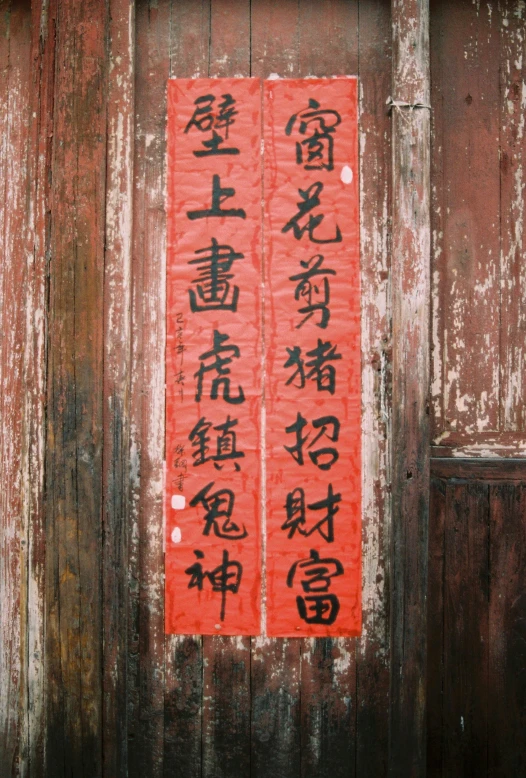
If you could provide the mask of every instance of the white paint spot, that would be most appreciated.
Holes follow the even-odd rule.
[[[280,78],[279,74],[275,73],[271,73],[268,77],[267,81],[268,80],[279,80]]]
[[[341,172],[341,181],[345,184],[349,184],[352,182],[353,178],[353,172],[349,165],[344,165]]]
[[[462,731],[463,733],[465,729],[464,724],[464,719],[462,715],[460,718],[460,723]]]
[[[182,538],[181,528],[176,526],[173,530],[171,535],[171,539],[174,544],[180,543]]]
[[[223,627],[219,624],[216,624],[215,627],[216,630],[219,630]]]
[[[171,501],[171,508],[177,510],[181,510],[185,508],[185,495],[173,495]]]

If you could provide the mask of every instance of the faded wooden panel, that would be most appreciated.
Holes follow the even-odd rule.
[[[507,0],[501,3],[455,3],[448,0],[431,0],[433,22],[431,51],[433,122],[432,178],[433,182],[433,436],[438,456],[525,456],[526,450],[522,396],[524,383],[524,321],[526,278],[522,260],[524,249],[524,110],[526,105],[524,7],[518,0]]]
[[[129,549],[131,586],[130,603],[130,665],[129,776],[158,776],[163,775],[164,725],[164,567],[162,520],[162,500],[164,433],[165,254],[166,234],[165,204],[166,126],[166,84],[170,71],[170,3],[153,1],[137,3],[136,15],[134,199],[133,216],[131,406],[131,540]]]
[[[438,778],[442,776],[443,746],[443,680],[444,632],[443,625],[444,603],[444,588],[446,503],[446,482],[440,478],[431,478],[429,532],[428,622],[427,660],[428,664],[426,697],[427,705],[427,778]]]
[[[127,690],[128,542],[130,446],[130,378],[131,322],[130,318],[134,104],[134,74],[135,14],[133,0],[110,0],[109,39],[109,71],[107,96],[108,124],[104,300],[104,403],[103,416],[104,434],[103,467],[103,541],[102,545],[104,654],[103,659],[103,733],[104,773],[109,778],[124,776],[128,774]]]
[[[301,671],[301,778],[316,778],[320,776],[330,776],[336,778],[353,778],[356,774],[356,672],[355,641],[333,638],[312,638],[303,640]]]
[[[389,605],[390,501],[386,490],[389,462],[388,437],[391,413],[390,266],[391,164],[391,120],[385,107],[385,101],[391,90],[391,26],[390,3],[385,0],[362,0],[359,4],[360,163],[362,300],[362,377],[363,413],[362,421],[363,501],[362,521],[363,633],[356,647],[357,676],[356,681],[356,776],[374,778],[386,775],[388,758],[389,678],[390,674]]]
[[[485,775],[487,771],[487,737],[488,694],[487,683],[489,650],[488,641],[489,561],[488,555],[489,533],[489,487],[482,483],[452,484],[447,487],[446,501],[444,611],[444,624],[443,767],[444,775]]]
[[[435,303],[443,318],[437,329],[434,347],[434,384],[435,436],[448,431],[479,432],[498,429],[499,411],[499,299],[497,292],[500,278],[499,257],[499,88],[498,17],[486,4],[456,3],[442,0],[431,5],[437,15],[433,30],[432,54],[434,126],[433,182],[434,186],[434,243]]]
[[[526,579],[524,559],[526,524],[526,466],[524,462],[479,461],[468,463],[433,463],[433,470],[441,474],[432,481],[433,524],[430,535],[429,616],[428,641],[428,776],[485,775],[497,778],[522,775],[526,763],[523,733],[526,707],[525,641],[526,601],[524,594]],[[452,464],[458,464],[458,472],[454,472]]]
[[[254,77],[267,78],[273,73],[283,78],[300,77],[298,44],[299,34],[299,3],[291,0],[259,0],[251,5],[251,72]]]
[[[200,778],[202,774],[202,718],[203,670],[202,641],[200,637],[178,636],[166,636],[165,664],[164,755],[164,778]]]
[[[172,0],[171,20],[170,77],[177,78],[207,77],[209,73],[210,10],[210,0]]]
[[[209,77],[221,77],[250,76],[250,0],[211,0],[211,26],[209,60]]]
[[[490,579],[489,616],[488,737],[488,775],[497,778],[509,778],[523,774],[526,769],[526,742],[524,736],[526,727],[526,470],[523,465],[523,483],[519,485],[506,483],[492,485],[490,489],[490,544],[489,557]]]
[[[389,775],[421,776],[425,769],[425,698],[427,547],[429,484],[429,427],[428,404],[429,369],[429,254],[430,250],[429,109],[393,107],[392,276],[393,391],[392,396],[392,493],[391,642],[391,675]],[[427,0],[392,0],[393,44],[393,99],[413,105],[429,105],[429,11]]]
[[[251,777],[264,778],[268,775],[285,778],[300,775],[301,748],[300,721],[300,656],[302,641],[297,639],[281,639],[259,638],[252,642],[251,687],[252,724]]]
[[[26,575],[28,530],[26,509],[28,494],[25,455],[27,444],[24,414],[25,398],[26,322],[32,311],[27,309],[26,290],[30,273],[30,257],[26,237],[30,213],[27,207],[30,182],[29,142],[30,138],[30,56],[31,48],[30,9],[26,2],[3,2],[0,8],[0,64],[1,68],[0,97],[2,132],[0,159],[3,186],[0,222],[0,238],[3,259],[0,268],[0,322],[2,334],[0,341],[0,475],[2,484],[0,506],[0,774],[17,775],[27,747],[27,711],[25,654],[26,628],[25,620],[28,596]]]
[[[47,763],[59,775],[99,776],[102,770],[101,733],[101,678],[102,620],[100,574],[102,444],[102,306],[104,263],[104,212],[106,113],[104,104],[106,7],[93,0],[84,3],[62,2],[57,10],[55,101],[52,180],[53,215],[50,246],[52,268],[49,297],[48,420],[46,475],[47,557],[46,561],[48,738]]]
[[[53,122],[56,4],[54,0],[45,4],[31,3],[31,134],[29,158],[31,187],[27,203],[28,215],[26,244],[28,255],[28,274],[25,289],[27,311],[24,378],[25,386],[25,428],[24,475],[25,479],[24,498],[25,539],[27,543],[27,593],[26,608],[23,618],[26,624],[25,651],[22,655],[26,676],[27,710],[21,710],[24,748],[20,773],[34,778],[45,775],[45,741],[46,737],[45,700],[45,531],[44,490],[47,310],[49,226],[49,197],[51,186],[52,132]]]
[[[524,222],[526,172],[524,168],[526,157],[525,115],[526,109],[526,9],[520,0],[509,0],[498,4],[496,10],[500,36],[500,122],[499,145],[500,167],[500,235],[501,239],[500,340],[500,428],[504,431],[525,431],[526,417],[524,407],[524,394],[526,387],[526,357],[525,342],[526,320],[526,269],[524,260],[526,245]],[[526,452],[526,441],[521,446]]]
[[[204,647],[203,695],[202,772],[203,778],[230,778],[239,775],[250,776],[250,639],[241,637],[233,638],[217,636],[203,638]]]

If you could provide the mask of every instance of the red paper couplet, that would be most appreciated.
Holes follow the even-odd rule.
[[[265,266],[266,349],[267,601],[267,634],[274,636],[357,636],[361,629],[361,423],[358,154],[357,139],[357,81],[353,78],[330,79],[280,80],[265,82],[264,116]]]
[[[168,199],[165,506],[166,534],[166,629],[167,633],[247,635],[259,634],[261,589],[260,516],[261,310],[261,85],[258,79],[193,79],[168,81]]]

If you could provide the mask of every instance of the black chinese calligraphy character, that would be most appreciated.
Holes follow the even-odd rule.
[[[307,447],[309,456],[312,462],[321,470],[328,471],[339,458],[339,451],[334,447],[327,446],[311,450],[321,437],[325,436],[332,442],[337,442],[339,438],[340,422],[335,416],[324,416],[312,421],[312,428],[320,430]],[[299,411],[294,423],[285,428],[285,433],[294,433],[296,438],[295,445],[284,447],[298,464],[304,466],[304,460],[303,449],[311,434],[302,435],[303,431],[308,422]],[[327,432],[328,427],[332,428],[331,434]]]
[[[299,134],[305,136],[303,140],[296,143],[296,161],[298,165],[304,165],[304,170],[319,170],[324,169],[331,172],[334,168],[333,150],[334,142],[334,135],[336,128],[341,122],[341,117],[336,111],[328,109],[320,109],[320,103],[313,99],[309,99],[308,108],[293,115],[289,120],[285,129],[286,136],[290,136],[297,121],[299,120],[298,129]]]
[[[212,133],[210,138],[201,142],[204,148],[193,152],[196,157],[204,157],[222,155],[239,155],[239,148],[222,146],[229,135],[229,126],[235,122],[234,117],[238,112],[234,109],[235,101],[230,94],[221,95],[223,99],[218,105],[219,111],[215,113],[214,104],[216,100],[214,95],[209,94],[197,98],[194,102],[195,107],[194,112],[184,131],[186,135],[193,127],[202,133]],[[216,130],[224,130],[223,136]]]
[[[327,391],[334,395],[336,384],[336,371],[332,362],[342,359],[342,355],[336,352],[337,347],[329,341],[325,342],[318,338],[317,346],[305,354],[311,359],[305,361],[302,356],[301,347],[295,346],[291,348],[286,347],[288,357],[284,364],[284,368],[294,367],[294,372],[285,383],[300,389],[304,388],[306,380],[313,380],[316,384],[318,392]],[[296,378],[299,383],[294,383]]]
[[[197,312],[215,310],[222,310],[236,312],[239,293],[239,287],[229,283],[234,276],[230,272],[233,262],[244,258],[243,253],[235,252],[230,245],[220,245],[216,239],[212,237],[210,246],[193,252],[199,257],[190,261],[189,265],[199,265],[199,276],[191,281],[196,285],[196,289],[189,288],[190,308],[192,312]]]
[[[210,482],[194,496],[190,503],[191,507],[202,506],[206,512],[204,516],[205,527],[202,534],[208,537],[212,529],[217,537],[230,540],[240,540],[246,537],[248,533],[244,525],[240,526],[232,518],[235,501],[235,494],[229,489],[220,489],[215,492],[210,493],[214,486],[214,482]]]
[[[327,276],[336,275],[336,271],[328,268],[322,268],[324,258],[322,254],[317,254],[305,261],[300,261],[300,265],[306,270],[289,277],[289,281],[298,282],[294,294],[295,300],[305,302],[304,306],[297,311],[305,317],[296,327],[298,329],[316,313],[320,313],[320,318],[315,325],[322,329],[326,328],[330,319],[330,311],[329,307],[330,297],[330,285]]]
[[[324,186],[321,182],[316,182],[305,190],[297,189],[301,199],[297,204],[298,210],[297,214],[292,217],[281,230],[282,234],[292,230],[295,238],[299,241],[307,231],[310,241],[318,244],[337,243],[342,241],[342,236],[337,224],[334,238],[316,238],[315,233],[325,218],[324,214],[312,215],[311,211],[320,205],[320,200],[319,196],[323,190]],[[300,227],[300,221],[309,213],[307,221]]]
[[[285,506],[286,514],[286,519],[281,529],[288,532],[288,537],[292,538],[296,532],[306,538],[317,532],[329,543],[334,542],[334,518],[339,510],[338,504],[341,500],[341,493],[334,494],[332,484],[328,484],[328,497],[306,506],[311,511],[323,511],[323,516],[308,528],[306,527],[307,521],[305,506],[305,496],[304,491],[300,486],[287,494]]]
[[[229,366],[232,362],[232,358],[240,358],[240,352],[238,347],[234,345],[224,345],[229,340],[229,336],[214,329],[213,336],[213,346],[211,350],[204,353],[199,357],[201,364],[194,376],[197,380],[197,387],[195,397],[196,402],[200,402],[202,396],[204,377],[208,372],[214,372],[218,375],[211,382],[210,398],[214,400],[218,398],[220,389],[222,389],[222,399],[226,402],[232,404],[239,404],[246,401],[242,387],[238,386],[237,396],[230,396],[230,370]]]
[[[287,587],[293,587],[295,577],[298,576],[300,585],[307,596],[297,596],[296,601],[299,615],[306,623],[331,625],[336,619],[340,608],[339,601],[336,595],[328,593],[333,578],[343,575],[344,569],[340,561],[335,558],[320,558],[319,552],[311,548],[309,557],[298,561],[293,564],[287,576]]]
[[[221,187],[220,176],[214,173],[212,185],[212,203],[211,208],[192,211],[187,211],[187,217],[191,220],[213,217],[236,217],[246,219],[246,212],[242,209],[238,208],[222,209],[221,206],[225,201],[235,196],[236,193],[234,187]]]
[[[199,466],[211,460],[217,470],[221,470],[225,461],[234,461],[235,471],[240,471],[240,465],[236,460],[245,456],[244,452],[236,450],[236,434],[233,429],[238,423],[238,419],[231,419],[229,414],[225,422],[213,427],[211,422],[201,417],[190,433],[189,439],[194,449],[192,456],[194,460],[193,466]],[[209,456],[210,446],[209,448],[210,439],[209,432],[212,427],[214,431],[221,433],[216,438],[216,452]]]
[[[241,563],[234,560],[230,561],[228,551],[224,550],[222,556],[222,563],[210,571],[204,570],[203,565],[201,561],[197,561],[185,570],[185,574],[190,575],[190,580],[188,584],[188,590],[195,587],[202,592],[206,579],[210,583],[212,591],[221,593],[221,603],[220,620],[224,622],[226,611],[226,599],[227,593],[237,594],[241,583],[243,569]],[[204,559],[204,552],[195,549],[194,554],[198,560]]]

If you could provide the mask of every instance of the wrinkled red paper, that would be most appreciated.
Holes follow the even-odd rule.
[[[350,78],[265,81],[264,91],[265,290],[266,410],[266,508],[267,634],[274,636],[353,636],[361,632],[361,384],[358,155],[357,132],[357,80]],[[334,368],[334,392],[317,386],[316,350],[330,354],[340,357],[323,362],[320,369]],[[319,203],[297,222],[298,234],[292,228],[282,231],[306,201],[300,192],[318,195]],[[331,441],[326,434],[314,442],[321,428],[312,424],[328,418],[340,422],[338,441]],[[336,273],[312,276],[304,283],[297,275],[315,266],[322,256],[320,268]],[[311,310],[316,301],[330,311],[330,320],[322,322],[322,309]],[[299,437],[293,429],[299,418],[302,453],[294,449]],[[333,463],[333,454],[315,454],[325,448],[336,449],[340,457]],[[300,352],[306,375],[294,374]],[[325,522],[324,504],[336,511]],[[327,148],[329,135],[332,139],[332,171]],[[310,216],[324,218],[308,229]],[[326,433],[335,438],[334,425],[326,424]],[[335,111],[342,121],[331,131],[326,129],[336,122]],[[307,139],[317,132],[321,146]]]
[[[261,85],[258,79],[194,79],[168,81],[168,199],[165,513],[166,633],[247,635],[259,634],[261,587],[260,517],[261,314]],[[238,288],[237,310],[191,310],[191,289],[199,305],[205,305],[199,294],[200,265],[188,263],[207,253],[195,253],[211,246],[214,238],[219,246],[228,246],[244,257],[235,259],[228,274],[226,303],[232,307],[234,289]],[[220,204],[223,209],[244,209],[247,218],[215,216],[191,220],[187,213],[211,207],[214,176],[219,176],[220,187],[236,190]],[[231,371],[225,376],[211,370],[202,374],[202,397],[196,401],[199,365],[210,365],[214,358],[199,359],[213,348],[214,331],[220,335],[222,347],[235,347],[238,351],[219,352],[231,361],[219,369]],[[207,429],[208,441],[202,464],[195,464],[199,457],[190,437],[200,419]],[[221,139],[218,148],[237,148],[240,153],[196,157],[193,151],[210,149],[214,130]],[[230,459],[218,457],[218,438],[232,442],[232,432],[236,437],[235,449],[245,456]],[[221,120],[221,103],[226,114],[232,106],[237,113],[227,128]],[[197,125],[188,127],[197,106],[212,108],[197,115]],[[240,387],[246,401],[234,404],[225,401],[225,395],[238,399]],[[204,496],[193,507],[189,504],[205,489]],[[218,378],[216,399],[212,399],[214,378]],[[214,430],[227,422],[227,429]]]

